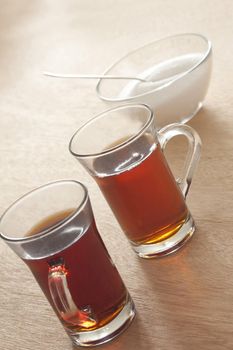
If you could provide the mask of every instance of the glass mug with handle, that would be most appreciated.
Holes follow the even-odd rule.
[[[140,257],[149,258],[165,255],[177,250],[192,236],[195,230],[195,224],[186,204],[185,199],[189,189],[195,168],[199,160],[201,143],[199,136],[190,126],[179,124],[171,124],[158,131],[155,125],[155,119],[153,113],[147,105],[138,105],[128,104],[120,107],[113,108],[104,112],[90,120],[78,129],[71,139],[69,146],[70,151],[87,170],[95,180],[105,197],[134,250]],[[168,141],[176,135],[183,135],[187,138],[189,146],[182,178],[176,181],[173,176],[164,156],[163,151]]]
[[[14,252],[27,264],[65,329],[74,344],[87,347],[107,342],[122,332],[130,324],[135,314],[134,304],[118,272],[109,255],[96,227],[87,190],[80,182],[69,180],[61,180],[40,187],[24,196],[14,203],[2,216],[0,220],[0,235]]]

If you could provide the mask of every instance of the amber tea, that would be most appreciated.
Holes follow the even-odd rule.
[[[162,154],[160,146],[156,145],[155,149],[146,158],[139,162],[139,164],[121,172],[113,175],[102,177],[94,177],[120,224],[127,237],[135,244],[147,244],[159,242],[170,237],[175,234],[186,220],[189,214],[182,194],[172,175],[164,157]],[[146,140],[138,142],[137,149],[143,148]],[[99,159],[94,166],[100,166]],[[104,166],[102,159],[101,166]]]
[[[98,232],[94,220],[85,233],[72,244],[60,252],[41,259],[23,259],[29,267],[47,298],[55,310],[62,322],[69,328],[79,330],[85,330],[96,329],[106,324],[118,314],[122,309],[126,300],[127,292],[116,268],[113,264],[101,239]],[[74,304],[78,307],[76,312],[59,312],[54,303],[50,293],[48,275],[50,274],[51,268],[58,269],[58,265],[65,273],[70,294]],[[57,213],[47,218],[34,227],[27,235],[32,235],[57,224],[66,218],[73,210]],[[90,320],[84,318],[83,322],[80,321],[80,310],[85,310],[89,308]],[[60,298],[56,294],[55,297]]]

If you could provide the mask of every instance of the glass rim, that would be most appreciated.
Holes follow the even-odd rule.
[[[53,181],[37,187],[27,192],[14,201],[3,213],[0,217],[0,237],[4,240],[10,242],[27,242],[36,240],[53,232],[59,228],[61,228],[73,219],[82,209],[86,204],[88,200],[89,196],[88,195],[88,191],[85,185],[80,182],[75,180],[64,179],[60,180]],[[6,235],[1,232],[1,225],[6,214],[16,205],[31,195],[37,192],[42,189],[50,187],[57,184],[66,184],[66,183],[79,185],[84,190],[83,197],[81,202],[75,210],[69,215],[62,220],[46,229],[40,231],[36,234],[31,236],[25,237],[10,237]]]
[[[98,114],[90,119],[77,129],[71,138],[69,144],[69,150],[72,155],[78,158],[82,158],[84,159],[89,158],[93,158],[98,157],[112,153],[118,150],[123,148],[127,145],[131,143],[142,135],[144,132],[154,119],[154,114],[152,110],[148,105],[140,103],[139,104],[135,104],[129,103],[130,104],[126,104],[108,109]],[[149,112],[149,116],[144,124],[137,133],[130,137],[125,141],[113,147],[110,147],[109,149],[98,152],[90,153],[78,153],[72,150],[72,144],[77,135],[86,127],[98,119],[99,119],[110,112],[111,112],[122,109],[131,108],[136,107],[145,109]]]
[[[100,93],[100,85],[104,79],[99,79],[96,88],[96,92],[100,99],[104,101],[111,102],[123,102],[132,101],[136,98],[140,98],[154,92],[159,91],[175,83],[176,81],[181,79],[193,71],[204,62],[205,62],[212,50],[212,45],[210,40],[202,34],[198,33],[191,32],[189,33],[180,33],[173,35],[169,35],[157,40],[152,41],[130,51],[115,61],[104,71],[103,75],[107,74],[111,70],[119,63],[124,60],[131,55],[147,47],[163,41],[178,37],[187,36],[194,36],[201,38],[206,43],[207,47],[205,53],[203,53],[203,57],[195,64],[191,68],[186,71],[182,73],[177,77],[166,83],[162,84],[162,85],[148,91],[138,94],[134,96],[116,98],[106,97]]]

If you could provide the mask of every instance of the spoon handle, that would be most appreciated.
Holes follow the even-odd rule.
[[[104,75],[100,75],[90,74],[86,75],[78,74],[59,74],[48,72],[43,72],[43,75],[51,77],[60,78],[66,78],[71,79],[75,78],[82,79],[122,79],[133,80],[137,80],[142,82],[146,82],[147,80],[142,78],[129,76],[122,76]]]

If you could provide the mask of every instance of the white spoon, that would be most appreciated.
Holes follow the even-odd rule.
[[[148,78],[144,78],[129,76],[123,76],[105,75],[87,74],[89,75],[81,74],[64,74],[48,72],[43,72],[43,75],[55,78],[61,78],[76,79],[74,78],[81,79],[117,79],[136,80],[142,82],[144,87],[146,82],[149,89],[150,88],[156,88],[168,83],[169,83],[181,76],[184,73],[178,73],[166,78],[155,80],[153,80],[153,81]]]
[[[142,78],[129,76],[120,76],[106,75],[102,75],[90,74],[86,75],[80,74],[63,74],[47,72],[43,72],[44,75],[46,76],[58,78],[68,78],[91,79],[122,79],[133,80],[137,80],[143,82],[148,82],[148,80]]]

